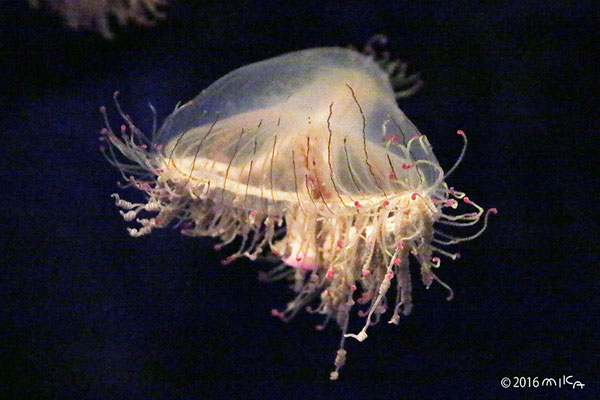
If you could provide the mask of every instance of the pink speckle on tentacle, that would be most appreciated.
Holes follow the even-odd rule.
[[[271,311],[271,315],[275,317],[279,318],[283,321],[287,321],[288,319],[285,315],[285,313],[281,311],[276,309],[272,309]]]
[[[232,256],[230,256],[226,258],[222,260],[221,259],[221,264],[224,265],[228,265],[235,261],[236,257]]]
[[[329,267],[326,274],[326,278],[329,280],[333,279],[334,270],[333,267]]]
[[[302,256],[299,255],[297,256],[292,255],[292,256],[283,259],[283,262],[287,265],[296,268],[304,270],[314,270],[318,268],[319,264],[311,257],[307,257],[306,255]]]

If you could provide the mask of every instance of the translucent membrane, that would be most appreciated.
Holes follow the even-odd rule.
[[[126,122],[118,137],[107,124],[101,137],[111,145],[104,148],[108,160],[120,169],[127,184],[146,192],[149,201],[135,205],[113,194],[125,220],[137,220],[141,227],[129,229],[131,236],[141,236],[173,222],[185,235],[218,237],[224,246],[241,236],[240,248],[224,260],[224,264],[244,255],[252,259],[269,249],[282,263],[262,279],[290,278],[298,295],[282,310],[273,310],[273,314],[287,321],[302,309],[326,315],[324,324],[333,317],[344,332],[330,379],[335,379],[346,358],[345,337],[365,340],[367,328],[389,310],[391,323],[397,323],[400,315],[409,315],[412,305],[409,255],[418,262],[425,286],[438,279],[432,270],[440,266],[440,256],[460,257],[440,247],[477,237],[487,227],[487,212],[447,184],[429,143],[398,107],[395,99],[413,93],[421,83],[417,76],[406,76],[406,66],[385,56],[339,48],[317,48],[284,55],[232,71],[172,113],[148,139],[116,105]],[[481,230],[461,238],[439,230],[437,226],[471,226],[484,217]],[[346,333],[352,308],[366,321],[358,334]],[[472,212],[460,214],[455,212],[459,200],[474,208]],[[396,294],[390,307],[387,295],[394,280]],[[138,218],[144,211],[157,214],[152,218]],[[129,161],[120,161],[119,152]]]

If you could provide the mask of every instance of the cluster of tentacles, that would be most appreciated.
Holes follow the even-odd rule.
[[[121,110],[115,92],[115,104],[126,124],[121,126],[119,137],[110,127],[105,109],[101,108],[106,124],[101,133],[101,140],[109,145],[100,147],[108,160],[120,171],[125,182],[122,187],[132,186],[146,193],[146,203],[132,203],[112,194],[125,221],[136,220],[140,227],[128,229],[131,236],[148,235],[153,229],[173,225],[186,235],[215,237],[220,239],[219,248],[241,237],[238,250],[223,260],[226,264],[240,257],[254,258],[270,249],[281,261],[278,266],[261,276],[262,280],[290,279],[297,296],[282,310],[272,310],[273,315],[287,321],[302,310],[325,315],[325,321],[316,328],[323,329],[331,318],[342,328],[342,337],[331,378],[336,380],[346,357],[345,340],[348,336],[364,341],[369,326],[377,323],[388,310],[393,311],[388,322],[397,324],[400,315],[408,315],[412,308],[412,286],[408,258],[413,257],[420,266],[420,275],[427,288],[436,280],[449,290],[448,300],[452,298],[452,290],[432,272],[441,265],[439,255],[457,259],[460,255],[440,248],[476,238],[486,229],[488,217],[495,209],[485,211],[462,193],[447,186],[443,181],[459,164],[465,153],[467,142],[465,132],[457,131],[464,138],[464,146],[458,161],[445,175],[438,166],[423,160],[416,168],[436,167],[439,177],[426,188],[422,182],[379,203],[357,208],[356,213],[333,215],[308,214],[293,204],[280,215],[269,215],[264,212],[224,205],[209,196],[209,191],[202,185],[191,186],[183,182],[171,181],[163,169],[168,162],[159,145],[153,144],[156,131],[155,121],[152,138],[146,137]],[[476,233],[462,237],[442,231],[442,226],[467,227],[477,224],[483,217],[483,225]],[[364,328],[356,334],[346,333],[352,309],[358,309],[357,316],[365,318]],[[412,145],[429,146],[424,136],[417,136],[404,146],[391,137],[388,145],[400,146],[409,155]],[[388,306],[388,292],[394,278],[396,283],[395,304]],[[455,214],[460,201],[475,208],[474,212]],[[139,218],[145,212],[156,216],[148,218]],[[119,161],[119,153],[128,160]]]

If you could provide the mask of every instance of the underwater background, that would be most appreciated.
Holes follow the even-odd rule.
[[[588,396],[598,389],[600,307],[597,274],[599,258],[598,199],[598,56],[600,7],[592,1],[512,2],[427,1],[422,3],[395,1],[346,2],[170,1],[165,19],[152,28],[114,25],[113,41],[90,31],[73,31],[47,10],[31,10],[26,1],[2,0],[0,10],[0,399],[312,399],[491,398]],[[322,319],[303,313],[287,324],[271,316],[270,309],[282,307],[292,296],[284,281],[263,285],[255,277],[271,265],[241,259],[226,267],[219,264],[228,251],[213,251],[214,240],[182,237],[177,230],[166,228],[140,239],[129,237],[112,198],[119,176],[98,151],[98,133],[103,124],[98,108],[106,104],[115,127],[121,124],[112,103],[112,93],[119,89],[122,107],[146,133],[152,129],[151,102],[161,119],[220,77],[238,67],[284,53],[311,47],[361,45],[380,32],[389,38],[388,50],[421,73],[425,86],[415,95],[398,103],[403,111],[429,140],[443,168],[451,167],[463,144],[454,132],[462,128],[470,137],[465,161],[447,181],[483,206],[499,208],[482,238],[456,247],[463,257],[454,263],[446,260],[437,274],[455,290],[455,300],[446,303],[444,288],[435,285],[425,291],[413,268],[414,310],[396,326],[383,322],[371,328],[366,342],[348,341],[348,360],[336,383],[327,379],[340,335],[334,323],[322,333],[313,329]],[[565,375],[586,385],[583,389],[567,387],[502,388],[502,377],[559,378]],[[351,332],[362,324],[356,317]],[[128,198],[142,200],[130,190]]]

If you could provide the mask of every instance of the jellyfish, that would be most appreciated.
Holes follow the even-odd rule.
[[[166,14],[159,8],[168,5],[168,0],[41,0],[51,11],[61,14],[67,25],[74,30],[81,28],[94,31],[100,34],[106,39],[112,39],[114,35],[110,28],[109,16],[115,17],[119,25],[123,26],[130,22],[143,26],[153,26],[157,20],[165,18]],[[40,0],[28,0],[31,7],[40,8]]]
[[[456,163],[444,173],[426,139],[399,108],[396,99],[412,95],[422,83],[418,75],[408,75],[406,64],[374,49],[374,44],[367,44],[365,52],[339,47],[316,48],[293,52],[239,68],[215,82],[190,101],[175,108],[158,130],[155,111],[151,137],[144,134],[121,108],[115,92],[115,105],[124,122],[118,133],[111,129],[105,107],[101,107],[106,126],[101,130],[102,150],[110,162],[119,169],[125,185],[143,191],[146,202],[134,203],[112,195],[125,221],[137,221],[137,227],[127,228],[132,237],[147,235],[154,229],[175,226],[183,235],[218,238],[217,250],[228,244],[236,245],[223,264],[245,257],[254,260],[263,253],[277,260],[277,266],[259,277],[264,280],[288,279],[296,296],[282,309],[271,312],[286,322],[301,310],[323,315],[324,321],[316,327],[322,330],[332,318],[343,331],[330,377],[334,381],[346,360],[345,339],[366,340],[368,329],[388,313],[389,323],[396,324],[412,310],[410,259],[415,260],[426,288],[436,281],[449,291],[448,299],[452,298],[452,289],[436,275],[443,256],[455,260],[460,256],[446,247],[478,237],[487,227],[489,213],[496,213],[496,209],[484,209],[445,182],[463,158],[468,141],[465,132],[458,130],[464,146]],[[349,333],[350,316],[365,319],[357,333]],[[474,232],[458,236],[450,230],[473,227]]]

